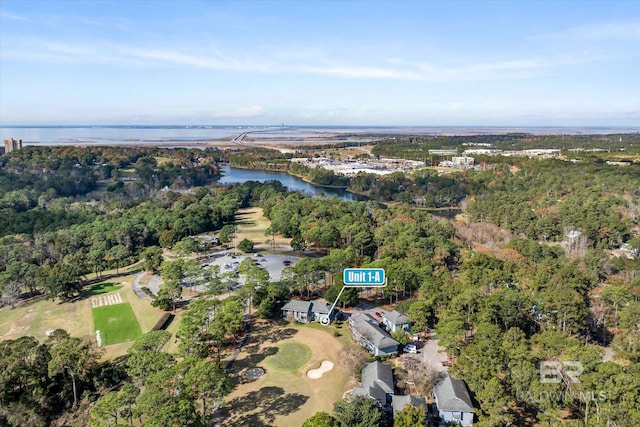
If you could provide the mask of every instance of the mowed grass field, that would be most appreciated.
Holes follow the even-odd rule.
[[[307,363],[311,357],[311,350],[307,345],[292,341],[280,343],[276,346],[277,350],[274,354],[267,357],[265,361],[268,366],[280,371],[291,372],[296,371]]]
[[[230,374],[235,386],[233,391],[225,397],[226,404],[222,411],[222,425],[230,427],[241,426],[301,426],[307,418],[320,411],[332,413],[333,403],[343,398],[343,393],[353,386],[351,382],[352,376],[340,362],[340,357],[347,346],[343,344],[341,339],[334,337],[325,327],[311,328],[296,324],[278,325],[271,322],[255,322],[253,326],[247,342],[230,370]],[[335,363],[335,367],[318,379],[312,379],[307,376],[307,371],[318,367],[324,359]],[[262,367],[265,371],[265,375],[253,382],[243,377],[246,370],[254,367]]]
[[[94,330],[100,331],[103,346],[125,342],[134,340],[143,334],[141,329],[130,303],[123,303],[92,308],[92,314],[94,322]]]
[[[33,336],[41,342],[45,341],[47,337],[47,331],[55,329],[65,329],[71,336],[82,337],[87,337],[95,342],[95,334],[94,321],[91,299],[106,296],[113,293],[119,293],[123,303],[129,303],[139,328],[143,332],[149,332],[163,314],[162,310],[152,307],[150,301],[138,298],[130,288],[138,273],[134,271],[134,265],[120,270],[123,274],[85,288],[83,295],[75,301],[69,302],[63,302],[43,298],[20,304],[13,310],[9,307],[0,308],[0,340],[15,339],[24,336]],[[114,345],[108,335],[108,341],[103,358],[107,360],[126,354],[127,348],[131,345],[131,341],[124,341]],[[182,313],[179,311],[168,329],[172,334],[176,332]],[[170,351],[178,348],[173,339],[170,343]],[[110,271],[103,273],[107,277],[116,271]]]
[[[270,250],[272,236],[265,234],[271,223],[269,219],[265,217],[262,209],[258,207],[252,207],[250,208],[240,209],[236,215],[235,225],[237,226],[237,243],[246,238],[254,242],[256,250]],[[285,248],[290,249],[289,245],[290,239],[276,235],[275,238],[279,251]]]

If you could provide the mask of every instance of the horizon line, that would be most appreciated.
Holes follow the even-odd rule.
[[[84,128],[119,127],[156,127],[160,128],[165,127],[176,127],[180,128],[201,127],[207,128],[208,127],[223,128],[230,127],[247,128],[252,127],[290,129],[300,127],[310,128],[314,127],[329,128],[512,128],[516,129],[521,128],[580,128],[584,129],[601,128],[615,128],[640,129],[640,125],[614,125],[610,124],[588,125],[508,125],[472,125],[468,124],[462,125],[391,125],[381,124],[373,125],[317,124],[299,124],[293,125],[271,124],[164,124],[137,124],[113,123],[111,124],[66,124],[62,125],[48,124],[22,124],[0,125],[0,128]]]

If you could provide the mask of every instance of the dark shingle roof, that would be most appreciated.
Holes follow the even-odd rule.
[[[321,315],[324,314],[324,315],[329,314],[332,305],[323,301],[311,301],[291,300],[283,306],[281,310],[284,311],[289,311],[302,312],[306,313],[313,312]]]

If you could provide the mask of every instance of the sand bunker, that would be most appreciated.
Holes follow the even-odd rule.
[[[321,378],[324,373],[329,371],[333,369],[334,365],[334,363],[330,361],[326,360],[323,360],[319,368],[309,370],[307,373],[307,376],[312,379],[317,379]]]

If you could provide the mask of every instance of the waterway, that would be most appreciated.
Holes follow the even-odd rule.
[[[366,201],[371,199],[365,196],[351,193],[344,189],[338,188],[318,186],[307,182],[297,177],[283,172],[236,168],[225,165],[221,165],[223,175],[218,182],[222,184],[241,184],[247,181],[256,181],[260,182],[273,181],[279,181],[291,191],[298,191],[318,197],[337,197],[347,201]],[[462,212],[460,208],[450,208],[448,209],[435,209],[429,212],[433,215],[445,219],[453,220],[457,214]]]
[[[241,184],[247,181],[256,181],[260,182],[273,181],[279,181],[291,191],[298,191],[306,193],[313,196],[324,197],[337,197],[347,201],[359,201],[368,200],[367,197],[351,193],[344,189],[338,188],[318,186],[307,182],[297,177],[283,172],[235,168],[227,165],[221,165],[223,175],[218,182],[224,184]]]

